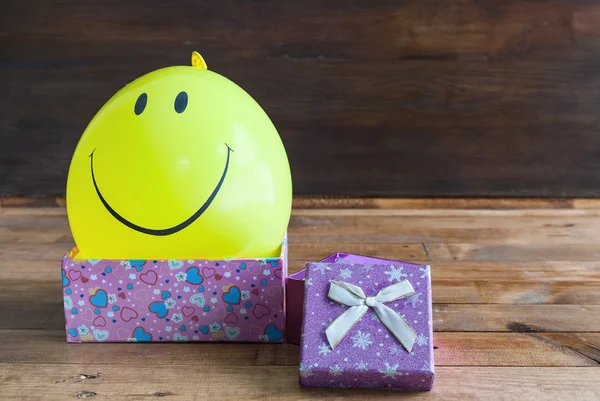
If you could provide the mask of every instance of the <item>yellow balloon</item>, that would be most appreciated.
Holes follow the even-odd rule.
[[[140,77],[123,88],[106,103],[92,120],[79,141],[70,166],[67,185],[67,208],[69,221],[75,241],[80,251],[78,258],[129,259],[183,259],[260,258],[277,256],[289,221],[292,197],[291,175],[285,150],[276,129],[264,111],[243,89],[224,77],[208,70],[201,56],[194,52],[191,67],[178,66],[161,69]]]

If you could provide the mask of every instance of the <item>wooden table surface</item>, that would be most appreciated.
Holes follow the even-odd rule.
[[[296,200],[289,230],[291,273],[303,267],[303,261],[315,261],[337,250],[432,264],[436,384],[431,393],[400,393],[372,390],[299,388],[297,371],[299,347],[294,345],[244,344],[66,344],[59,273],[61,256],[73,245],[62,202],[4,200],[0,208],[0,399],[70,399],[87,394],[96,400],[135,399],[195,399],[199,400],[272,399],[353,399],[399,397],[422,399],[600,399],[600,201],[580,200]]]

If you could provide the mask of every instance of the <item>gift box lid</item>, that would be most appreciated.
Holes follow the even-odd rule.
[[[335,387],[375,387],[414,390],[431,390],[433,383],[433,342],[430,270],[429,266],[392,261],[378,260],[357,255],[337,254],[337,263],[307,263],[305,287],[304,316],[302,331],[300,374],[300,383],[304,386]],[[350,284],[359,287],[365,294],[366,311],[354,324],[348,327],[345,335],[337,344],[331,344],[326,334],[326,329],[350,308],[327,297],[333,281]],[[380,319],[372,306],[374,301],[367,302],[366,297],[373,297],[398,314],[411,327],[406,330],[414,332],[412,347],[409,352]],[[399,298],[386,303],[378,295],[383,289],[407,280],[415,291],[412,295],[406,291],[396,294]],[[364,263],[365,260],[378,263]]]
[[[301,341],[301,334],[303,318],[304,296],[306,268],[286,277],[286,340],[290,343],[299,345]],[[319,261],[334,263],[338,262],[355,263],[365,263],[376,264],[381,263],[386,264],[394,264],[399,263],[405,266],[412,265],[422,267],[422,265],[416,265],[405,262],[400,262],[391,260],[341,252],[337,252]]]

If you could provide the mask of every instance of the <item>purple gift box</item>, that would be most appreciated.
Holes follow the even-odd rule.
[[[302,269],[286,278],[286,340],[290,343],[299,345],[301,341],[301,336],[303,316],[305,281],[306,269]],[[359,256],[350,254],[334,253],[319,262],[329,262],[333,263],[337,261],[343,256]]]
[[[305,284],[304,317],[302,327],[301,360],[299,371],[301,386],[332,387],[370,387],[412,390],[432,390],[434,376],[431,284],[429,266],[366,257],[357,255],[337,254],[327,258],[325,262],[307,263]]]
[[[283,241],[279,258],[261,259],[242,259],[213,261],[203,260],[85,260],[77,259],[77,247],[62,259],[62,280],[67,342],[175,342],[181,341],[200,342],[216,341],[229,342],[283,342],[285,317],[284,310],[284,281],[287,274],[287,241]]]

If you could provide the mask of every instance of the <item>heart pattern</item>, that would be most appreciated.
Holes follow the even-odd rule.
[[[186,272],[186,281],[191,284],[195,285],[199,285],[203,282],[203,278],[200,274],[199,269],[198,267],[190,267]]]
[[[160,319],[162,319],[166,317],[168,313],[168,309],[166,307],[164,302],[162,302],[158,301],[158,302],[151,303],[149,307],[149,311],[153,313]]]
[[[254,342],[267,341],[282,342],[283,318],[283,279],[281,273],[286,261],[280,260],[273,266],[273,261],[257,260],[200,261],[174,260],[113,260],[75,261],[66,256],[61,270],[67,337],[68,342],[90,341],[95,342],[231,341]],[[167,326],[171,327],[170,331],[164,330]]]
[[[124,322],[128,322],[138,317],[138,313],[134,310],[128,307],[123,307],[121,310],[120,314],[121,318]]]
[[[176,270],[181,268],[184,266],[184,262],[180,260],[169,260],[168,263],[168,267],[172,270]]]
[[[225,318],[227,313],[225,308],[223,306],[219,306],[213,309],[213,315],[218,318],[223,319]]]
[[[70,270],[68,276],[71,281],[74,281],[79,280],[82,275],[81,271],[77,270]]]
[[[226,316],[225,321],[228,324],[234,324],[238,322],[238,318],[236,314],[234,313],[230,313]]]
[[[110,331],[97,329],[93,331],[93,336],[97,341],[102,342],[106,340],[109,336],[109,332]]]
[[[204,267],[202,270],[202,275],[206,278],[208,279],[213,277],[215,275],[216,271],[216,269],[211,267]]]
[[[182,312],[185,317],[189,317],[193,315],[195,312],[195,307],[185,306],[182,308]]]
[[[148,294],[146,290],[144,289],[140,290],[139,290],[134,293],[134,298],[139,301],[144,302],[146,302],[148,298]]]
[[[101,289],[98,289],[94,295],[89,298],[90,303],[95,306],[99,308],[106,308],[108,303],[108,299],[106,291]]]
[[[106,326],[106,322],[105,318],[101,316],[97,316],[93,321],[93,325],[97,327],[104,327]]]
[[[150,270],[140,275],[140,281],[141,281],[147,284],[154,286],[158,280],[158,275],[154,270]]]
[[[137,272],[139,272],[143,270],[143,266],[145,265],[146,261],[144,260],[130,260],[129,263],[131,267],[135,268]]]
[[[282,340],[283,336],[283,331],[278,329],[277,328],[274,324],[270,324],[265,328],[265,333],[270,341],[278,342]]]
[[[152,336],[150,333],[146,332],[144,328],[143,327],[139,327],[134,330],[133,334],[133,338],[138,342],[149,342],[152,340]]]
[[[241,332],[241,329],[237,327],[234,327],[228,326],[225,328],[225,332],[228,338],[232,340],[239,336]]]
[[[195,294],[190,297],[190,301],[191,303],[201,307],[205,305],[205,300],[204,295],[200,294]]]
[[[253,316],[259,319],[262,319],[263,317],[267,316],[271,313],[269,308],[266,305],[262,304],[255,304],[254,308],[253,309]]]
[[[67,277],[64,269],[61,269],[62,277],[62,286],[64,287],[68,287],[70,283],[70,281]]]
[[[241,297],[241,292],[239,288],[235,286],[231,286],[233,287],[230,287],[229,291],[223,293],[222,297],[225,302],[232,305],[237,305],[240,303]]]

